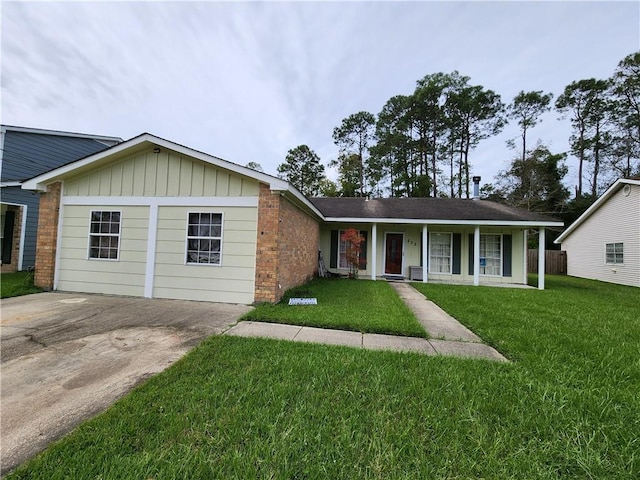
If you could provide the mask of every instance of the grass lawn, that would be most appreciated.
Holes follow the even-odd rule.
[[[24,272],[10,273],[4,273],[0,275],[0,288],[1,298],[5,298],[18,296],[41,292],[41,290],[33,285],[33,272],[22,271]]]
[[[640,320],[638,315],[639,289],[570,278],[547,277],[547,291],[423,284],[415,286],[515,361],[507,364],[494,362],[354,349],[262,339],[213,336],[172,367],[145,383],[105,413],[87,423],[6,478],[86,479],[261,478],[288,479],[505,478],[598,478],[635,479],[640,476]]]
[[[317,278],[303,286],[287,291],[279,304],[261,304],[244,316],[243,320],[261,321],[365,332],[409,336],[426,337],[426,333],[413,314],[387,282],[381,281],[356,280],[343,278],[339,279],[327,279]],[[318,305],[313,306],[307,305],[289,306],[288,301],[290,297],[317,297]]]

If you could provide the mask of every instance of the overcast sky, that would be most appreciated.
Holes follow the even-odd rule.
[[[317,152],[325,164],[338,156],[331,132],[348,115],[364,110],[377,114],[390,96],[412,93],[416,82],[427,74],[457,71],[471,78],[471,82],[496,91],[507,104],[519,91],[542,90],[559,95],[568,83],[582,78],[608,78],[623,57],[640,49],[640,1],[614,2],[193,2],[2,2],[2,77],[1,120],[3,124],[118,136],[126,139],[147,132],[243,165],[253,160],[273,175],[289,149],[304,143]],[[471,154],[472,172],[488,183],[512,155],[504,143],[518,133],[516,126],[507,128],[499,137],[485,141]],[[554,153],[568,150],[569,125],[552,112],[531,132],[530,143],[539,137]],[[575,162],[570,157],[571,176],[575,177]]]

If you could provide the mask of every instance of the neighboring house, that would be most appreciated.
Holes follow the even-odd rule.
[[[619,179],[588,209],[558,237],[555,243],[559,243],[567,253],[567,271],[568,275],[593,279],[620,284],[640,287],[640,177],[625,179]]]
[[[36,248],[36,234],[38,219],[39,198],[36,193],[21,188],[22,181],[107,148],[123,140],[119,138],[1,125],[0,130],[0,169],[1,173],[0,194],[0,228],[2,272],[11,272],[33,268],[35,264]]]
[[[362,275],[375,279],[387,275],[398,278],[422,275],[423,282],[436,279],[474,283],[526,283],[525,229],[537,229],[543,238],[545,226],[562,226],[562,222],[482,200],[410,199],[308,199],[286,181],[145,133],[108,149],[26,181],[23,188],[42,192],[35,281],[41,287],[58,290],[235,303],[276,302],[290,288],[303,283],[317,273],[319,248],[336,272],[345,272],[343,244],[339,240],[339,230],[354,227],[365,232],[368,241],[362,255]],[[428,260],[423,268],[410,268],[421,266],[421,251]],[[544,276],[540,276],[539,288],[544,288]]]

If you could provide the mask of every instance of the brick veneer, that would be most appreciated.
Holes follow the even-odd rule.
[[[46,290],[53,289],[57,243],[57,237],[61,189],[61,183],[57,182],[47,186],[47,192],[41,194],[40,199],[36,251],[35,273],[34,280],[35,285]]]
[[[277,302],[286,290],[303,283],[312,278],[317,269],[317,260],[319,241],[319,223],[294,205],[278,193],[272,193],[267,185],[261,183],[258,206],[258,223],[256,257],[255,291],[254,302]]]
[[[6,264],[1,264],[0,271],[3,273],[12,273],[18,271],[19,255],[19,250],[22,225],[22,217],[24,210],[24,208],[13,205],[8,205],[6,210],[15,212],[14,227],[13,229],[11,255],[11,262]]]

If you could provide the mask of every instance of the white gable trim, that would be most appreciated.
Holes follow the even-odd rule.
[[[559,227],[563,226],[563,222],[543,221],[516,221],[494,220],[452,220],[418,219],[396,218],[368,218],[346,217],[326,217],[325,222],[346,223],[359,223],[370,224],[374,223],[393,224],[437,225],[464,225],[471,226],[482,225],[486,226],[523,227],[537,227],[544,226]]]
[[[82,138],[89,139],[101,142],[114,142],[118,143],[123,141],[123,138],[118,137],[88,134],[72,132],[53,130],[25,127],[5,125],[2,125],[1,131],[4,133],[8,131],[46,135],[62,136],[67,137]]]
[[[640,186],[640,180],[620,178],[607,189],[603,195],[599,198],[576,220],[554,241],[555,244],[559,244],[563,241],[585,221],[619,189],[622,184],[636,185]]]

